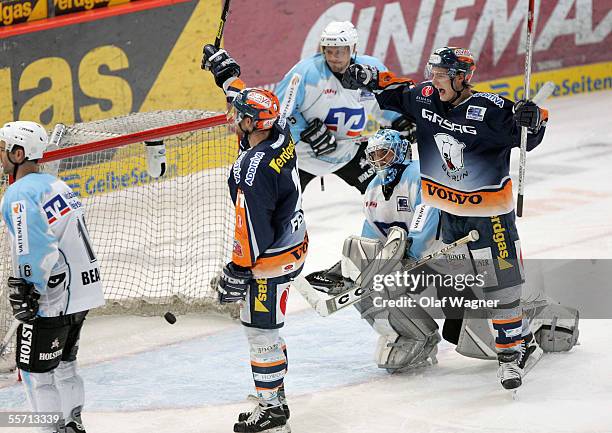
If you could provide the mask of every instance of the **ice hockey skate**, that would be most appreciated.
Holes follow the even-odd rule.
[[[257,404],[246,420],[234,424],[234,432],[239,433],[291,433],[284,410],[281,406],[267,406],[263,401],[258,400]]]
[[[290,410],[287,402],[285,393],[284,386],[281,386],[278,393],[279,401],[281,402],[281,406],[285,414],[287,421],[290,417]],[[250,417],[252,413],[251,411],[246,411],[248,412],[243,412],[239,414],[238,418],[238,422],[245,421]],[[249,395],[248,400],[259,401],[258,397],[253,395]]]
[[[497,374],[504,389],[512,391],[521,386],[522,382],[523,371],[519,364],[521,353],[519,352],[502,352],[498,354],[499,369]]]

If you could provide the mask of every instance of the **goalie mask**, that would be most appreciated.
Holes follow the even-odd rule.
[[[369,164],[373,166],[382,182],[384,186],[394,181],[398,172],[397,166],[412,159],[411,151],[409,142],[401,137],[400,133],[391,129],[381,129],[373,136],[368,139],[368,144],[366,148],[366,157]]]

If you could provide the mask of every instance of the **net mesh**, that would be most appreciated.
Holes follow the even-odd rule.
[[[163,137],[166,150],[166,174],[157,180],[148,175],[145,145],[136,137],[109,149],[75,155],[42,165],[44,170],[56,175],[67,183],[80,197],[85,208],[87,225],[100,265],[107,304],[103,309],[96,309],[96,313],[160,314],[168,310],[178,313],[207,309],[221,309],[216,299],[215,282],[223,265],[230,260],[234,218],[226,182],[228,171],[235,158],[237,150],[236,137],[228,131],[226,124],[219,120],[216,126],[195,129]],[[132,114],[116,118],[72,125],[67,128],[59,144],[61,148],[68,147],[78,153],[83,152],[83,144],[167,126],[213,117],[219,113],[190,110]],[[0,248],[3,256],[0,265],[0,339],[13,321],[6,293],[6,281],[11,271],[6,230],[4,225]],[[5,178],[1,189],[8,186]]]

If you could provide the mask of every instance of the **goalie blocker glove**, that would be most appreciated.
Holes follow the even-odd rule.
[[[300,135],[300,140],[310,145],[316,157],[328,154],[335,150],[337,146],[336,139],[331,133],[325,124],[318,118],[311,121],[308,126]]]
[[[241,72],[240,67],[234,59],[224,50],[218,48],[211,44],[205,45],[203,50],[202,69],[210,70],[214,76],[215,82],[220,88],[223,88],[223,84],[229,79],[235,77],[239,77]]]
[[[9,295],[9,301],[12,308],[13,316],[18,320],[22,322],[30,322],[35,319],[39,306],[38,300],[40,296],[35,290],[33,284],[28,282],[22,278],[9,277],[8,281]]]
[[[379,89],[378,82],[378,69],[374,66],[359,64],[351,64],[343,74],[341,82],[343,87],[348,89],[355,90],[365,88],[371,91]]]
[[[245,299],[248,288],[253,277],[252,271],[248,268],[245,268],[230,262],[223,268],[223,272],[220,278],[218,290],[219,294],[219,300],[220,304],[237,302]]]
[[[545,120],[541,109],[531,101],[527,100],[520,100],[514,104],[513,110],[515,123],[519,126],[528,128],[533,133],[537,133]]]

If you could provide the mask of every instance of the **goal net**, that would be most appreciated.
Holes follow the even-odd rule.
[[[56,175],[67,183],[80,198],[85,208],[87,225],[93,246],[99,260],[107,305],[97,312],[141,314],[160,314],[167,309],[176,313],[219,308],[214,286],[222,267],[231,257],[234,217],[227,186],[227,175],[238,149],[236,136],[228,131],[225,116],[215,113],[190,110],[130,114],[126,116],[68,126],[55,149],[45,152],[43,170]],[[11,270],[6,228],[3,224],[0,256],[0,338],[4,337],[13,320],[8,301],[6,282]],[[145,141],[164,139],[166,154],[166,173],[157,179],[148,175]],[[1,187],[3,192],[7,185],[6,179]]]

